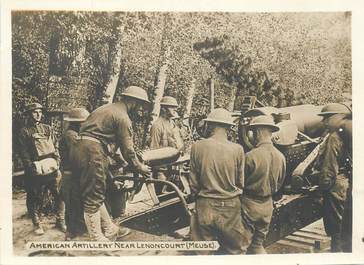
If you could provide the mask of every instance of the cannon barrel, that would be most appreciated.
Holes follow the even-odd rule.
[[[306,104],[308,105],[301,105],[282,108],[268,107],[255,108],[248,111],[244,114],[245,117],[249,117],[261,115],[272,115],[273,117],[277,116],[281,114],[289,114],[289,120],[293,122],[297,127],[298,131],[307,135],[313,138],[321,135],[324,129],[324,126],[322,122],[322,117],[317,114],[321,112],[322,106],[317,106]]]
[[[147,150],[140,152],[139,157],[142,161],[150,166],[155,167],[156,167],[176,162],[180,155],[180,153],[176,148],[170,147],[165,147],[163,148],[155,149],[151,150]]]

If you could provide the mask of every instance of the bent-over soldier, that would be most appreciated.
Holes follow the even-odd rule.
[[[86,120],[90,113],[85,108],[74,108],[69,111],[68,115],[64,119],[69,125],[61,137],[59,145],[61,160],[62,179],[61,186],[61,192],[65,205],[65,220],[67,228],[66,238],[72,238],[76,236],[81,235],[87,230],[84,221],[84,217],[80,191],[80,180],[78,172],[71,172],[70,153],[76,144],[81,124]]]
[[[59,170],[60,157],[58,151],[58,146],[52,127],[41,122],[43,114],[43,106],[38,103],[32,103],[26,107],[26,114],[28,114],[28,124],[20,130],[19,142],[22,147],[20,153],[24,167],[25,173],[25,184],[27,195],[27,206],[35,229],[34,232],[39,235],[45,234],[40,220],[42,200],[43,191],[48,188],[53,196],[55,201],[56,211],[56,225],[61,231],[65,232],[66,228],[64,222],[64,205],[61,199],[59,191],[61,175]]]
[[[220,252],[227,254],[240,254],[245,253],[248,239],[251,235],[245,233],[246,229],[243,225],[240,209],[241,205],[239,196],[242,192],[244,181],[244,149],[239,145],[228,141],[227,131],[234,125],[231,113],[224,109],[219,108],[212,111],[205,120],[211,134],[209,138],[197,142],[192,145],[190,159],[190,180],[192,193],[197,196],[196,203],[196,218],[194,222],[191,222],[191,231],[192,239],[198,241],[217,240],[220,245]]]
[[[281,187],[285,178],[286,166],[285,158],[281,152],[273,146],[272,139],[272,132],[280,130],[274,123],[272,118],[268,116],[262,115],[253,118],[248,128],[252,129],[255,148],[246,154],[245,167],[245,176],[244,189],[241,198],[243,219],[253,230],[253,235],[246,254],[262,254],[266,253],[263,244],[266,236],[268,232],[273,212],[273,204],[272,195],[278,191]]]
[[[72,154],[71,160],[73,161],[72,171],[80,173],[80,184],[84,213],[85,222],[91,239],[98,241],[108,241],[113,239],[117,236],[121,237],[131,232],[126,228],[121,228],[113,223],[104,204],[106,188],[106,181],[109,171],[108,147],[111,143],[116,149],[120,148],[122,155],[135,170],[143,174],[150,174],[150,168],[139,161],[136,155],[133,144],[133,133],[131,121],[129,116],[136,116],[141,114],[143,106],[149,103],[148,97],[146,91],[140,87],[130,86],[122,93],[122,100],[111,104],[106,104],[94,110],[82,125],[80,131],[80,138]]]
[[[338,252],[342,251],[341,239],[342,229],[342,225],[344,210],[349,184],[350,173],[346,167],[347,160],[351,160],[351,135],[347,137],[349,140],[345,140],[344,131],[345,120],[351,115],[350,109],[343,104],[335,103],[331,103],[323,107],[319,115],[323,117],[323,121],[328,131],[329,135],[322,155],[321,172],[319,182],[319,186],[323,192],[324,203],[323,206],[323,219],[326,233],[331,237],[331,252]],[[347,228],[352,224],[346,224],[345,230]],[[351,234],[347,235],[351,238]]]

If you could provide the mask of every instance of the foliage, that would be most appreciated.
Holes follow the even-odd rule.
[[[215,84],[215,107],[228,107],[233,97],[237,97],[235,108],[239,108],[240,95],[255,93],[266,104],[282,106],[286,104],[279,98],[289,99],[291,104],[309,103],[316,104],[324,104],[331,101],[340,101],[342,92],[351,92],[351,66],[350,13],[218,13],[96,12],[15,11],[12,15],[13,97],[13,118],[16,119],[24,109],[24,104],[36,100],[52,108],[52,102],[59,102],[59,108],[66,109],[70,106],[81,104],[91,110],[100,105],[107,83],[115,68],[113,64],[117,46],[122,49],[121,65],[115,100],[119,99],[122,92],[128,85],[138,85],[148,90],[149,96],[153,98],[158,74],[164,63],[168,62],[165,94],[176,97],[180,103],[179,112],[182,117],[186,109],[186,99],[190,86],[195,82],[195,92],[191,114],[193,118],[203,117],[210,110],[204,103],[209,100],[208,86],[211,79]],[[143,132],[143,123],[137,131],[137,139]],[[166,49],[171,51],[166,59]]]

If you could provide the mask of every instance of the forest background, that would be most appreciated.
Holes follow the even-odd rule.
[[[302,104],[321,104],[343,101],[343,93],[351,93],[352,80],[351,69],[351,12],[279,13],[255,13],[191,12],[187,13],[159,12],[67,12],[45,11],[13,11],[12,16],[12,71],[13,159],[18,150],[17,134],[24,121],[23,111],[28,103],[37,101],[43,104],[49,112],[57,115],[74,107],[84,107],[91,111],[103,104],[119,99],[123,90],[131,84],[145,88],[154,104],[153,115],[145,118],[136,130],[136,142],[141,149],[145,143],[145,125],[151,123],[158,113],[159,100],[164,95],[175,96],[180,104],[179,113],[181,117],[198,118],[205,115],[211,107],[224,107],[230,110],[239,110],[242,96],[254,94],[263,104],[279,107]],[[55,128],[60,125],[53,121]]]

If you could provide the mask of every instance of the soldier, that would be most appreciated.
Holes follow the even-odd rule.
[[[176,111],[178,106],[176,99],[170,96],[164,96],[160,103],[161,108],[159,117],[153,124],[151,128],[151,138],[150,149],[156,149],[164,147],[174,147],[178,149],[182,148],[175,138],[174,131],[175,126],[173,119],[177,117],[178,115]]]
[[[178,115],[176,111],[178,104],[175,98],[169,96],[165,96],[161,99],[160,106],[160,115],[158,119],[154,122],[151,128],[151,136],[150,149],[156,149],[166,147],[172,147],[176,148],[180,150],[183,146],[177,137],[178,137],[176,130],[177,128],[174,120]],[[167,179],[166,175],[162,172],[153,172],[153,177],[158,179],[165,180]],[[159,194],[165,191],[166,187],[165,185],[155,184],[155,188],[158,195]]]
[[[253,228],[253,235],[247,251],[248,254],[265,254],[266,252],[263,246],[265,238],[269,230],[269,226],[273,211],[273,204],[272,195],[278,191],[281,187],[285,178],[286,166],[285,158],[281,152],[272,145],[272,132],[280,130],[274,123],[272,118],[268,116],[262,115],[253,118],[248,128],[252,129],[255,148],[246,154],[245,169],[245,176],[244,189],[241,198],[243,220],[249,227]]]
[[[336,103],[332,103],[325,106],[318,115],[323,116],[323,122],[329,133],[330,134],[323,151],[321,172],[319,182],[319,186],[323,193],[323,219],[326,233],[331,237],[331,252],[338,252],[342,251],[341,241],[342,221],[348,186],[349,172],[345,168],[345,164],[347,159],[351,158],[351,148],[348,141],[345,141],[343,134],[344,130],[343,129],[344,122],[351,113],[348,107],[343,104]],[[351,140],[351,135],[349,137]]]
[[[126,228],[121,228],[113,223],[107,211],[104,203],[106,187],[106,181],[108,173],[108,164],[109,144],[114,145],[116,149],[120,148],[123,156],[132,167],[142,174],[150,174],[150,168],[139,161],[136,155],[133,144],[133,134],[130,116],[136,117],[141,114],[143,107],[149,104],[148,96],[145,90],[139,87],[133,86],[129,86],[122,94],[122,100],[118,102],[101,106],[91,113],[87,119],[82,125],[79,133],[80,137],[72,154],[71,159],[73,163],[72,171],[80,173],[80,183],[81,193],[84,211],[84,218],[91,240],[100,241],[108,241],[113,239],[117,236],[121,237],[131,232]]]
[[[63,199],[65,203],[65,218],[67,229],[66,238],[72,238],[76,236],[81,235],[86,231],[83,214],[83,210],[80,192],[80,181],[79,176],[76,171],[72,175],[69,154],[76,144],[81,124],[86,120],[90,113],[85,108],[73,108],[68,114],[64,119],[64,120],[68,122],[68,127],[63,134],[59,144],[60,148],[62,177],[62,183],[61,188]]]
[[[240,211],[241,205],[239,196],[242,192],[244,181],[244,149],[239,145],[228,141],[227,136],[228,131],[234,125],[232,115],[226,110],[221,108],[217,108],[210,113],[206,119],[208,130],[212,132],[208,139],[201,140],[193,144],[191,149],[190,172],[191,191],[196,197],[196,218],[191,221],[191,232],[193,240],[217,240],[220,244],[220,252],[228,254],[242,254],[246,252],[247,241],[249,237],[245,232]]]
[[[27,193],[27,206],[35,229],[34,232],[38,235],[45,234],[40,221],[41,208],[42,202],[42,196],[44,188],[48,188],[54,197],[56,208],[56,227],[65,232],[66,228],[64,222],[64,205],[61,199],[59,191],[59,184],[61,176],[59,169],[60,158],[58,151],[58,145],[53,131],[51,127],[41,122],[43,114],[43,106],[38,103],[32,103],[26,107],[26,112],[29,116],[28,123],[20,132],[19,143],[22,148],[20,152],[25,172],[25,185]]]

